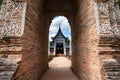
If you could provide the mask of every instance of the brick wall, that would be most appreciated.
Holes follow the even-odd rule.
[[[95,17],[94,5],[94,1],[90,0],[81,0],[78,5],[80,5],[78,11],[76,15],[76,25],[74,26],[78,27],[74,30],[75,32],[73,34],[73,52],[72,63],[72,67],[75,73],[80,77],[81,77],[82,80],[101,80],[100,73],[100,66],[98,54],[97,47],[96,43],[97,45],[99,41],[99,38],[97,34]]]
[[[39,80],[40,78],[46,70],[48,67],[47,62],[48,64],[47,48],[48,44],[47,46],[47,41],[48,41],[45,36],[45,28],[44,30],[45,24],[44,19],[43,8],[43,4],[42,0],[38,1],[39,0],[28,0],[27,3],[27,10],[26,17],[25,28],[24,35],[23,35],[21,40],[22,42],[23,47],[22,52],[22,59],[20,63],[20,65],[15,75],[14,76],[13,80]]]

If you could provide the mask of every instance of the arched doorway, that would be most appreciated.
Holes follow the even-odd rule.
[[[49,43],[48,54],[51,55],[58,56],[56,55],[69,56],[71,55],[71,32],[70,25],[67,18],[63,16],[58,16],[54,17],[51,23],[49,30]]]
[[[78,5],[76,3],[73,2],[76,0],[37,0],[39,1],[28,0],[27,2],[28,4],[26,18],[25,30],[24,34],[21,39],[22,40],[21,45],[22,43],[23,47],[22,51],[18,51],[23,55],[21,62],[20,60],[20,65],[15,75],[15,79],[21,80],[23,79],[30,80],[28,79],[34,80],[38,80],[46,70],[47,68],[48,70],[48,60],[47,62],[48,56],[48,32],[48,26],[45,25],[48,23],[46,22],[51,20],[51,16],[53,19],[53,16],[58,15],[68,15],[65,17],[72,18],[72,19],[73,20],[69,19],[72,25],[71,26],[73,42],[72,41],[73,45],[72,44],[74,54],[72,60],[72,67],[77,74],[83,76],[83,79],[87,77],[83,75],[87,75],[88,79],[86,79],[84,80],[89,80],[89,78],[96,76],[95,74],[99,72],[99,68],[96,68],[96,71],[94,67],[94,66],[98,67],[99,63],[98,64],[99,61],[96,49],[97,40],[96,29],[93,4],[93,0],[89,1],[90,0],[85,1],[81,0],[82,1],[78,0],[79,3],[78,8],[79,11],[75,11],[77,10],[74,5]],[[97,64],[93,64],[95,60]],[[93,75],[92,73],[90,73],[93,71],[95,71]],[[76,26],[73,27],[73,26],[74,22]],[[99,77],[95,78],[96,79],[100,78]],[[61,5],[62,3],[62,7]]]

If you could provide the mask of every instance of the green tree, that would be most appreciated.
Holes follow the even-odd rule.
[[[118,3],[120,9],[120,0],[118,0]]]
[[[70,44],[70,41],[68,37],[64,40],[66,40],[67,44]]]
[[[2,5],[2,1],[4,0],[0,0],[0,7]]]

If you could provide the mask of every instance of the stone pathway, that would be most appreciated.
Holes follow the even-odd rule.
[[[70,68],[71,66],[71,61],[65,57],[57,57],[53,58],[53,59],[49,64],[50,68],[45,74],[42,78],[41,80],[78,80],[76,76],[74,74]]]

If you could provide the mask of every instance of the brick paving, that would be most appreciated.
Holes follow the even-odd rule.
[[[74,74],[70,68],[71,66],[71,61],[65,57],[57,57],[53,58],[53,59],[49,64],[50,68],[44,75],[41,80],[78,80],[78,79]]]

